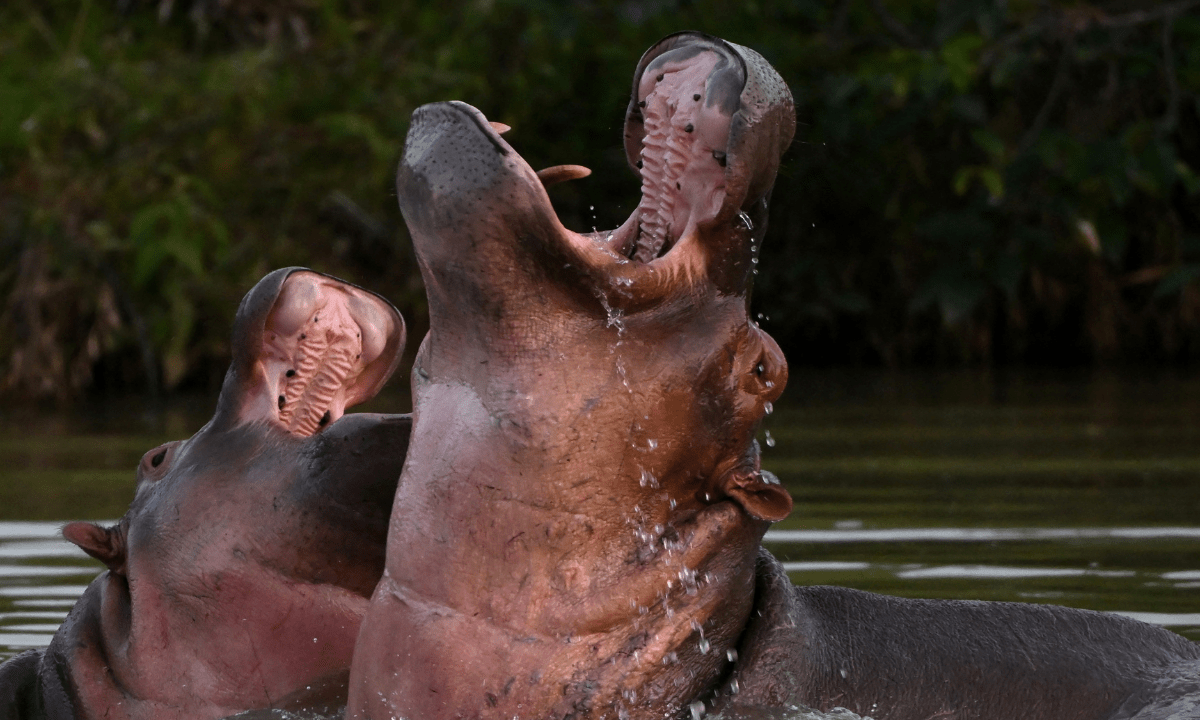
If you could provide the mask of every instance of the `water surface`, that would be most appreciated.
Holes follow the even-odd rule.
[[[1175,375],[1085,375],[901,374],[796,371],[762,434],[764,464],[781,478],[797,502],[792,516],[775,526],[766,541],[797,583],[838,585],[903,596],[1046,602],[1125,614],[1200,639],[1200,381]],[[110,521],[121,515],[133,494],[134,469],[142,454],[164,441],[191,436],[210,416],[215,398],[182,398],[155,414],[134,398],[68,408],[16,406],[0,411],[0,659],[46,643],[100,565],[59,538],[59,527],[70,519]],[[388,395],[371,403],[370,411],[404,411],[407,398]]]

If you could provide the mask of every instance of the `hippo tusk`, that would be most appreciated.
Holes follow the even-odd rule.
[[[589,168],[578,165],[559,165],[542,169],[536,173],[545,188],[563,182],[588,177],[592,172]]]

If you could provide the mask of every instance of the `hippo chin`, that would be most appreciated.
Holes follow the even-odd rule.
[[[388,518],[411,427],[409,415],[343,414],[345,408],[373,396],[393,372],[405,341],[403,320],[387,300],[340,281],[299,267],[269,273],[243,300],[235,323],[232,360],[213,419],[189,440],[169,443],[147,452],[137,471],[137,492],[128,512],[113,528],[71,522],[63,535],[109,567],[86,590],[46,650],[22,654],[0,669],[0,715],[6,718],[94,718],[203,720],[261,707],[334,708],[344,702],[346,675],[362,615],[382,570]]]
[[[759,544],[768,524],[789,514],[792,500],[760,465],[754,431],[786,382],[786,364],[776,344],[748,318],[748,297],[775,172],[795,126],[791,95],[774,70],[755,52],[708,36],[688,33],[667,37],[644,55],[636,70],[625,135],[626,154],[642,179],[643,200],[627,223],[610,233],[576,234],[561,226],[542,183],[583,173],[570,167],[535,173],[476,109],[461,103],[430,104],[415,111],[397,177],[400,204],[412,235],[429,297],[430,327],[413,368],[414,436],[393,509],[385,570],[363,624],[351,671],[347,716],[354,718],[662,718],[717,707],[843,706],[879,718],[1097,718],[1123,716],[1193,689],[1198,646],[1159,628],[1104,614],[1028,605],[905,600],[834,588],[796,588]]]

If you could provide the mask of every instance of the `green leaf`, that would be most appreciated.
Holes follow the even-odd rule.
[[[972,139],[977,146],[984,151],[994,160],[1003,160],[1006,150],[1005,144],[1002,139],[986,128],[974,128],[970,132]]]
[[[996,169],[990,168],[980,168],[978,172],[978,176],[988,191],[992,199],[999,200],[1003,198],[1005,189],[1003,179],[1000,173]]]
[[[983,38],[978,35],[968,33],[959,35],[949,40],[941,49],[941,58],[948,72],[949,79],[951,83],[959,93],[965,92],[972,83],[977,69],[976,56],[977,52],[983,45]]]
[[[977,168],[973,167],[963,167],[958,170],[954,176],[953,185],[955,194],[960,196],[965,195],[970,186],[970,182],[977,172]]]

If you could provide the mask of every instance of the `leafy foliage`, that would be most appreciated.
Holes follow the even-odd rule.
[[[636,204],[637,183],[627,174],[620,136],[630,74],[639,54],[662,35],[682,29],[703,30],[760,50],[792,85],[800,126],[776,187],[756,310],[795,363],[1084,363],[1120,360],[1186,361],[1200,350],[1200,1],[1067,3],[1063,0],[837,0],[660,1],[447,0],[439,4],[350,0],[47,0],[0,5],[0,376],[9,392],[66,396],[91,386],[216,386],[228,355],[229,322],[238,297],[268,269],[298,263],[343,276],[388,295],[421,332],[423,292],[390,184],[409,115],[422,102],[462,98],[514,129],[509,138],[535,166],[579,162],[596,170],[591,179],[554,188],[553,198],[569,227],[616,226]]]

